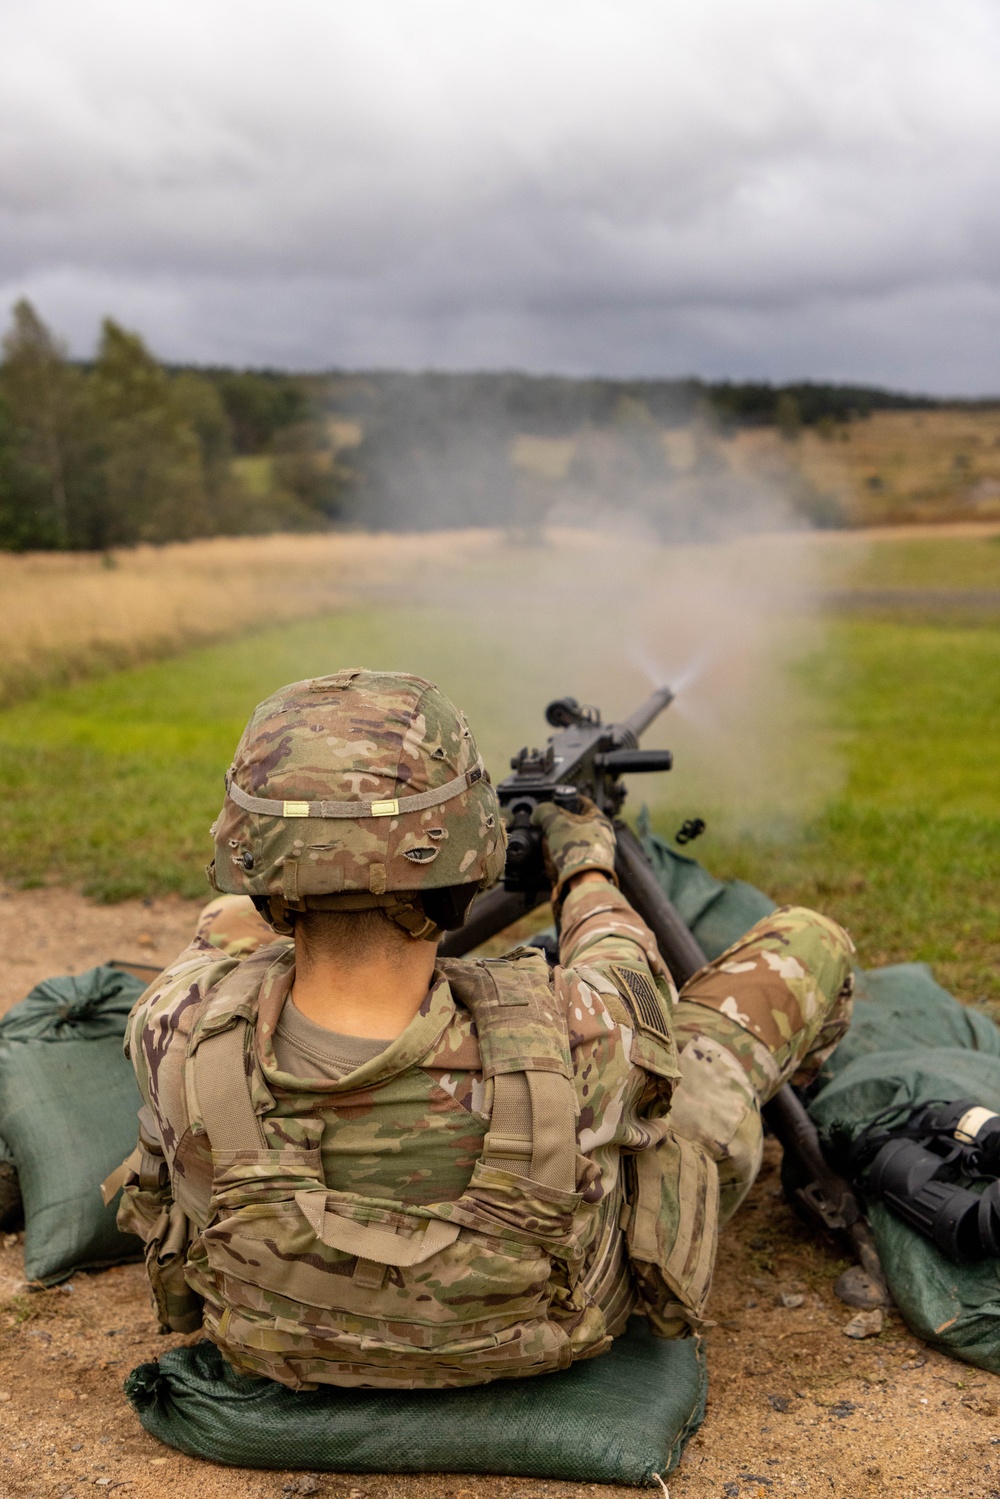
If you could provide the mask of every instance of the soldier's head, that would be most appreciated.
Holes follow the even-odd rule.
[[[434,685],[416,676],[351,669],[285,686],[255,708],[227,773],[225,802],[213,828],[216,855],[207,873],[216,890],[248,895],[277,932],[333,938],[339,947],[362,947],[387,926],[406,940],[437,940],[443,930],[460,925],[474,893],[497,879],[504,865],[506,839],[496,796],[464,717]]]

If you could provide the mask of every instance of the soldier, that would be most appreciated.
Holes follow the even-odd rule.
[[[433,685],[413,676],[348,670],[284,687],[254,711],[228,773],[209,878],[222,897],[206,908],[193,943],[136,1004],[126,1040],[145,1103],[118,1221],[144,1239],[153,1297],[163,1329],[204,1329],[236,1368],[303,1389],[322,1383],[381,1387],[454,1386],[554,1370],[604,1351],[638,1310],[661,1337],[685,1336],[701,1324],[719,1228],[747,1192],[761,1161],[760,1107],[785,1080],[809,1078],[847,1026],[852,944],[836,924],[803,909],[777,911],[676,994],[649,930],[616,888],[614,829],[591,803],[574,815],[549,804],[537,808],[560,932],[559,966],[527,947],[499,959],[439,959],[436,943],[504,868],[505,833],[496,797],[465,719]]]

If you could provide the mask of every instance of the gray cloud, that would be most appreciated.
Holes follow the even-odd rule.
[[[582,372],[836,377],[961,393],[1000,389],[1000,18],[991,0],[814,0],[703,0],[695,7],[664,0],[517,0],[473,6],[453,0],[382,0],[332,7],[319,0],[154,0],[140,7],[123,0],[6,0],[0,39],[0,301],[26,292],[83,353],[104,311],[136,326],[169,358],[305,365],[509,366]]]

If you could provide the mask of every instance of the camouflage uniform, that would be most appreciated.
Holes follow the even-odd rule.
[[[778,911],[675,995],[649,931],[611,883],[565,886],[583,868],[606,869],[614,851],[601,819],[557,820],[548,808],[538,818],[546,832],[561,920],[560,966],[551,973],[538,953],[522,950],[502,960],[440,960],[428,996],[408,1028],[379,1055],[338,1080],[297,1078],[278,1069],[272,1037],[294,976],[294,943],[274,936],[245,899],[224,897],[207,907],[193,943],[135,1006],[126,1039],[145,1104],[139,1154],[127,1183],[119,1221],[142,1236],[161,1324],[190,1331],[200,1322],[235,1366],[299,1387],[325,1383],[394,1387],[459,1385],[550,1370],[604,1351],[637,1304],[661,1336],[681,1335],[699,1324],[712,1270],[720,1203],[726,1217],[750,1185],[760,1157],[759,1103],[792,1074],[816,1066],[846,1022],[850,941],[834,924],[803,910]],[[216,881],[253,892],[279,924],[283,912],[339,899],[388,899],[390,914],[423,936],[405,893],[427,887],[428,865],[494,879],[504,843],[468,730],[450,736],[446,713],[418,712],[423,685],[399,690],[398,740],[383,757],[382,783],[355,789],[396,809],[352,842],[299,809],[325,787],[285,764],[301,739],[286,733],[310,684],[297,684],[243,736],[217,834]],[[413,771],[428,763],[421,745],[443,748],[434,810],[385,793],[420,780],[401,775],[407,741]],[[327,677],[306,714],[346,760],[348,742],[323,715],[332,693],[371,690],[367,673]],[[455,800],[469,846],[451,842],[441,787]],[[512,1084],[526,1082],[532,1124],[518,1128]],[[362,700],[368,741],[387,732]],[[244,1097],[244,1114],[231,1130],[224,1114]],[[363,742],[357,758],[378,760],[378,743]],[[242,803],[231,795],[233,774],[240,774]]]

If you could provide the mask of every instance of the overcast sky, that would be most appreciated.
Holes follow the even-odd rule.
[[[90,352],[104,313],[140,330],[159,354],[172,359],[305,367],[519,367],[540,371],[858,380],[940,392],[1000,392],[1000,7],[995,0],[458,0],[0,0],[0,306],[26,293],[78,353]]]

